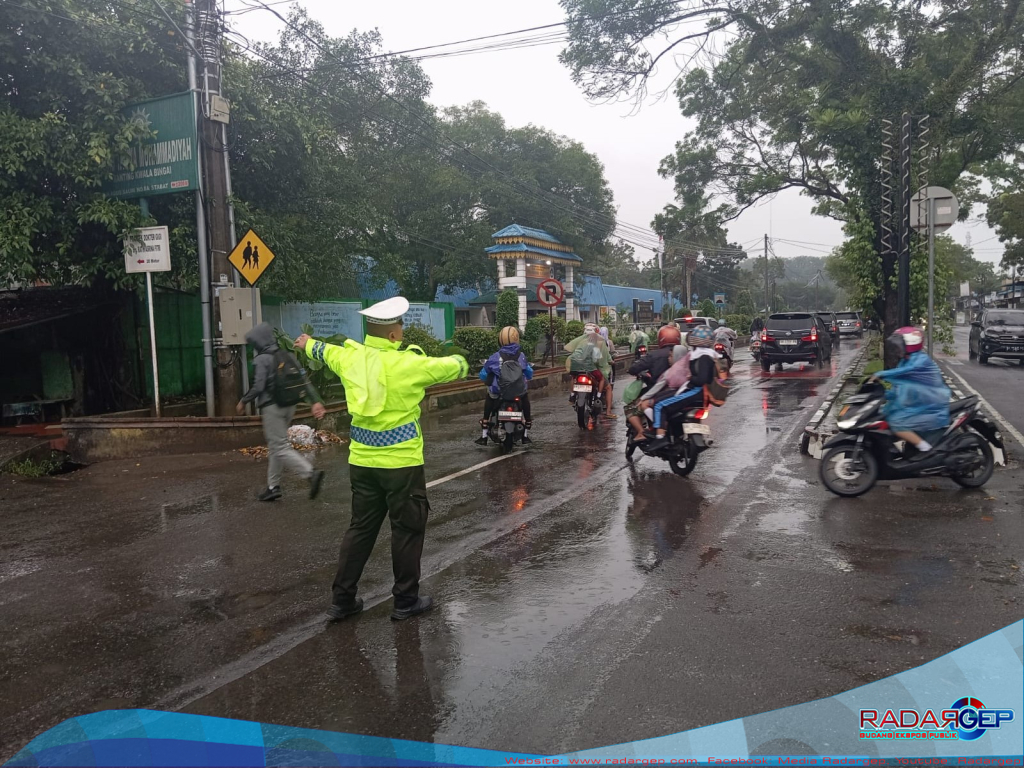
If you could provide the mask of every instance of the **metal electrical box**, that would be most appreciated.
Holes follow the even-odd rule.
[[[253,328],[255,324],[262,322],[262,316],[259,289],[247,288],[222,287],[217,290],[220,313],[222,342],[227,345],[245,344],[245,334]],[[253,322],[253,296],[255,292],[256,318]]]
[[[230,103],[227,99],[215,94],[211,94],[210,98],[209,109],[210,112],[209,117],[210,120],[226,124],[230,123]]]

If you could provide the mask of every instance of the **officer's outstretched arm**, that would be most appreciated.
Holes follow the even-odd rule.
[[[432,357],[422,356],[417,359],[413,375],[416,379],[416,383],[424,387],[436,384],[457,380],[468,375],[469,367],[465,358],[460,355],[455,355],[444,357]]]
[[[335,345],[309,338],[306,342],[305,351],[308,356],[322,362],[336,374],[341,377],[348,360],[354,352],[354,348],[348,346],[348,342],[344,345]]]

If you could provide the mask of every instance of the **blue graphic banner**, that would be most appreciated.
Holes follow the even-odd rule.
[[[561,755],[534,755],[321,731],[186,714],[138,710],[107,711],[73,718],[39,735],[5,765],[14,768],[33,766],[147,766],[169,768],[189,766],[477,766],[550,765],[873,766],[882,765],[1021,766],[1024,752],[1024,622],[1019,622],[922,666],[832,697],[663,737]]]

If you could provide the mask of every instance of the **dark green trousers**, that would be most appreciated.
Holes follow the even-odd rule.
[[[395,582],[392,590],[396,607],[406,607],[415,602],[418,595],[423,543],[429,509],[423,465],[393,470],[349,465],[352,493],[352,514],[350,526],[342,540],[339,556],[339,568],[333,584],[333,602],[338,605],[350,605],[356,597],[357,585],[377,538],[385,517],[390,518],[392,559]]]

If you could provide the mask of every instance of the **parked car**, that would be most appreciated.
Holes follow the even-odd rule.
[[[773,364],[778,365],[781,370],[782,363],[801,362],[813,362],[820,368],[832,357],[832,342],[830,333],[824,323],[816,314],[809,312],[788,312],[771,314],[761,335],[762,344],[760,362],[762,370],[767,372]]]
[[[1017,359],[1024,366],[1024,309],[989,309],[982,312],[980,319],[973,322],[969,338],[969,358],[978,360],[980,364],[985,365],[991,357]]]
[[[827,311],[820,311],[815,313],[823,322],[826,326],[831,336],[834,347],[839,345],[841,338],[839,327],[839,321],[835,312]]]
[[[845,335],[855,334],[858,338],[862,337],[865,327],[863,319],[860,312],[841,312],[835,313],[838,321],[839,329],[840,334]]]

